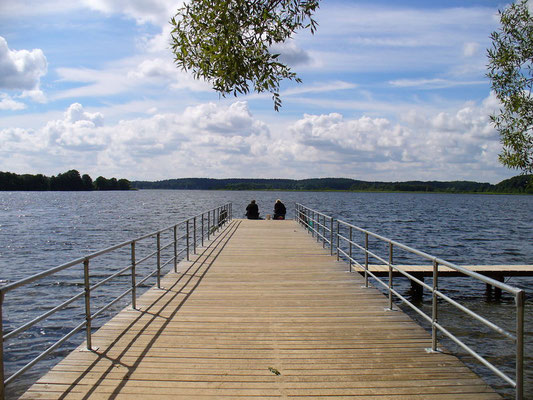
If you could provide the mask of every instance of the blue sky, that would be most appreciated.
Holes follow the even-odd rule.
[[[364,180],[472,180],[496,183],[518,173],[500,166],[497,157],[502,145],[487,116],[499,107],[485,76],[490,33],[498,28],[497,10],[506,7],[506,2],[486,0],[468,1],[353,1],[323,0],[316,16],[319,26],[315,35],[302,31],[278,50],[304,83],[284,82],[281,93],[283,104],[280,113],[275,112],[269,94],[221,98],[204,83],[175,68],[169,48],[170,19],[182,2],[166,0],[46,0],[0,1],[0,170],[21,173],[43,173],[50,176],[74,168],[91,176],[122,177],[132,180],[155,180],[182,177],[248,177],[269,178],[346,177]]]

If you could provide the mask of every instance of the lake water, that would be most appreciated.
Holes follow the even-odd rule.
[[[241,218],[250,199],[256,199],[262,215],[271,214],[275,200],[280,197],[288,209],[288,218],[294,218],[294,203],[299,202],[307,206],[460,265],[493,264],[533,264],[533,196],[510,196],[386,193],[179,191],[146,190],[125,192],[0,192],[0,283],[12,282],[95,251],[156,230],[227,202],[233,202],[234,217]],[[51,301],[60,294],[66,298],[82,290],[78,279],[65,274],[62,278],[43,282],[26,289],[15,290],[7,295],[4,311],[4,325],[7,331],[34,316],[36,312],[50,308]],[[11,374],[73,327],[72,319],[81,317],[83,313],[79,307],[68,307],[61,315],[5,343],[6,375]],[[514,301],[505,294],[501,301],[485,301],[485,286],[465,279],[447,278],[440,281],[440,286],[463,304],[507,327],[514,326]],[[500,339],[473,325],[460,314],[443,306],[441,316],[447,318],[455,333],[474,343],[484,343],[492,360],[500,362],[512,370],[513,360],[508,357]],[[29,371],[9,387],[9,397],[14,398],[83,340],[84,334],[78,334],[58,351]],[[526,327],[527,337],[526,391],[533,393],[533,329],[531,301],[533,278],[511,278],[507,283],[527,290]],[[96,301],[104,302],[106,298],[124,291],[115,284],[103,289]],[[507,396],[511,393],[499,379],[491,377],[486,380]],[[427,293],[419,307],[430,307]],[[399,288],[408,295],[409,285],[401,282]],[[483,376],[487,375],[481,367],[475,367]],[[125,306],[119,303],[115,309]]]

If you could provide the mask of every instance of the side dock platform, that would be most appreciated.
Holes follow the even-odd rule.
[[[428,352],[432,342],[431,335],[401,311],[388,309],[388,299],[375,288],[364,288],[364,277],[346,272],[346,265],[315,241],[294,221],[232,220],[220,233],[187,261],[181,262],[177,273],[172,271],[162,279],[160,289],[153,287],[137,299],[136,309],[126,308],[92,335],[93,351],[87,351],[85,343],[75,350],[32,386],[20,399],[330,399],[401,400],[414,399],[501,399],[493,389],[455,357],[449,354]]]

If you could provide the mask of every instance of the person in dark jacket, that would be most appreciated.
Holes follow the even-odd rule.
[[[284,204],[282,203],[280,199],[278,199],[275,204],[274,207],[274,219],[277,220],[284,220],[285,218],[286,212],[286,208]]]
[[[259,219],[259,210],[255,200],[251,200],[251,202],[246,208],[246,215],[248,219]]]

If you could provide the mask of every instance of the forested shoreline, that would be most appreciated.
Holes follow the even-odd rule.
[[[70,170],[55,176],[48,177],[42,174],[23,174],[21,175],[9,172],[4,172],[0,171],[0,191],[81,191],[104,190],[132,190],[130,181],[125,179],[107,178],[100,176],[94,181],[89,175],[85,174],[82,177],[77,170]]]
[[[70,170],[64,173],[49,177],[41,174],[18,174],[0,171],[0,191],[75,191],[108,190],[153,189],[188,190],[274,190],[297,191],[353,191],[376,192],[425,192],[448,193],[472,193],[533,194],[533,175],[520,175],[502,181],[497,184],[483,183],[471,181],[416,181],[394,182],[365,181],[346,178],[319,178],[295,180],[291,179],[265,179],[243,178],[216,179],[212,178],[182,178],[157,181],[130,181],[126,179],[107,178],[100,176],[95,181],[87,174],[82,175],[76,170]]]
[[[163,189],[186,190],[278,190],[301,191],[337,191],[414,192],[465,193],[514,193],[533,194],[533,175],[519,175],[494,185],[489,183],[481,183],[470,181],[417,181],[395,182],[377,182],[356,180],[345,178],[322,178],[297,180],[287,179],[237,179],[185,178],[156,181],[131,181],[132,187],[138,189]]]

